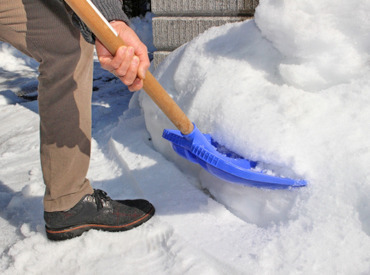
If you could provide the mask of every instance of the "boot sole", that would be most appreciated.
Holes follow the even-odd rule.
[[[90,224],[81,225],[60,229],[55,229],[49,228],[45,226],[47,238],[54,241],[60,241],[74,238],[82,235],[83,233],[92,229],[104,231],[115,232],[126,231],[134,228],[144,223],[150,219],[154,215],[155,209],[154,207],[145,215],[139,219],[133,222],[127,224],[115,226],[115,225]]]

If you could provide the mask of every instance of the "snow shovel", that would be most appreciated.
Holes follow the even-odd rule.
[[[171,121],[176,126],[178,130],[164,130],[163,137],[171,142],[174,149],[179,155],[192,162],[199,164],[208,172],[226,181],[246,185],[264,188],[277,189],[283,189],[306,186],[307,182],[303,180],[297,180],[269,175],[255,169],[257,163],[243,158],[219,145],[209,135],[201,133],[148,70],[144,82],[144,90]],[[113,55],[124,44],[115,31],[90,0],[64,0]]]

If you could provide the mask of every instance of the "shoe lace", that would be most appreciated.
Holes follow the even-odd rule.
[[[94,189],[94,193],[92,195],[95,199],[95,201],[97,205],[97,209],[98,211],[104,207],[107,203],[107,202],[112,200],[107,194],[105,191],[98,189]]]

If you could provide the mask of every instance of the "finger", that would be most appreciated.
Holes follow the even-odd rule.
[[[131,65],[134,55],[134,48],[130,47],[128,47],[123,56],[120,56],[119,63],[120,61],[119,66],[114,69],[114,74],[117,76],[122,77],[126,75]]]
[[[146,73],[150,66],[150,63],[148,62],[141,62],[138,69],[138,75],[141,79],[145,79]]]
[[[132,85],[128,86],[128,88],[131,92],[138,91],[143,88],[143,80],[139,78],[136,78]]]
[[[96,52],[99,57],[102,56],[110,56],[112,57],[111,53],[110,53],[100,41],[97,37],[95,43]]]
[[[116,71],[119,69],[122,64],[122,63],[125,59],[127,55],[127,47],[125,46],[121,46],[116,52],[109,65],[111,68],[110,72],[111,71],[115,70]]]
[[[145,79],[145,75],[150,66],[150,62],[148,56],[147,48],[144,46],[140,47],[135,51],[135,53],[139,58],[140,60],[140,64],[138,70],[138,75],[141,79]]]
[[[99,61],[101,65],[102,68],[109,71],[111,71],[114,69],[110,66],[111,60],[112,62],[112,57],[101,56],[100,58],[99,56]]]
[[[127,71],[125,75],[122,80],[124,84],[125,84],[128,86],[132,85],[135,80],[137,77],[137,72],[139,65],[140,60],[139,59],[137,56],[134,56],[131,62],[130,66]]]

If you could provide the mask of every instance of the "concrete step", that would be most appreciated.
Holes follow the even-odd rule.
[[[213,15],[219,15],[223,16],[228,15],[233,15],[237,16],[244,15],[252,15],[260,0],[233,0],[235,1],[227,0],[160,0],[151,0],[151,8],[153,13],[160,16],[165,15],[163,16],[172,15],[170,16],[178,15],[182,16]]]
[[[155,68],[157,68],[160,63],[170,54],[171,54],[172,51],[156,51],[153,53],[153,57],[152,66]]]
[[[203,32],[211,27],[223,25],[227,23],[243,21],[252,17],[245,16],[241,16],[231,17],[225,16],[223,17],[157,17],[153,18],[152,22],[153,26],[153,42],[155,47],[160,51],[171,51],[177,48],[187,42],[191,40]]]

